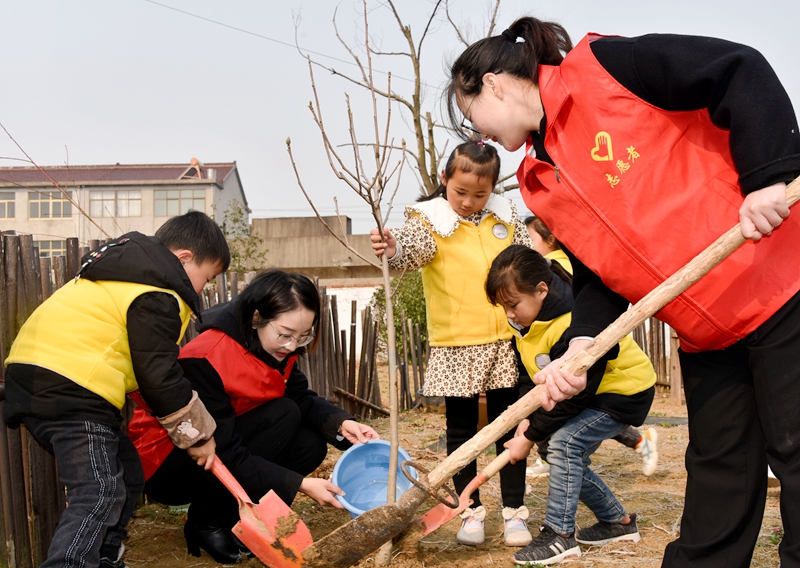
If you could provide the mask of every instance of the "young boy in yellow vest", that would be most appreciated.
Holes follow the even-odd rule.
[[[144,476],[136,450],[122,427],[121,411],[127,394],[137,389],[165,427],[176,446],[186,449],[199,465],[209,468],[214,458],[214,422],[184,376],[178,363],[179,344],[193,313],[200,313],[199,295],[205,284],[230,265],[230,254],[223,233],[209,216],[193,211],[169,220],[151,238],[133,231],[87,255],[77,275],[35,310],[20,330],[6,361],[6,420],[11,426],[21,422],[56,457],[60,478],[67,488],[67,501],[42,568],[92,567],[123,568],[125,528],[144,487]]]

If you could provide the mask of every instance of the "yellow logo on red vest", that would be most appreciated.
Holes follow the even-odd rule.
[[[612,140],[611,135],[605,131],[600,131],[595,135],[594,142],[594,147],[591,149],[590,154],[593,160],[599,162],[614,162]],[[615,163],[616,169],[613,173],[604,173],[606,181],[613,189],[623,180],[620,176],[628,172],[635,161],[641,157],[639,153],[633,145],[626,148],[628,161],[621,159],[617,159]]]
[[[595,145],[591,152],[592,159],[596,161],[613,161],[613,153],[611,137],[607,132],[601,131],[596,134],[595,139]]]

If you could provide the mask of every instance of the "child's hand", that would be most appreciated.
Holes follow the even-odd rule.
[[[188,454],[197,464],[206,470],[210,470],[213,464],[215,457],[216,444],[213,437],[212,437],[190,447],[186,450]]]
[[[321,505],[333,507],[339,509],[345,509],[333,494],[345,495],[345,492],[340,488],[336,486],[329,480],[318,478],[304,478],[302,482],[299,490],[306,495]]]
[[[378,229],[371,230],[370,235],[372,243],[372,248],[374,249],[376,256],[380,257],[384,252],[388,255],[387,258],[392,258],[396,253],[396,240],[388,229],[384,228],[383,232],[384,232],[385,241],[381,239]]]
[[[353,444],[358,443],[365,443],[369,440],[374,439],[379,439],[380,435],[371,427],[365,424],[361,424],[353,420],[345,420],[341,425],[341,435]]]
[[[556,403],[572,397],[586,389],[587,377],[586,373],[576,376],[558,368],[563,362],[589,344],[590,340],[578,339],[571,342],[569,347],[565,354],[552,362],[532,377],[533,382],[537,384],[545,384],[548,389],[541,394],[541,406],[546,410],[552,410]]]
[[[739,211],[740,227],[743,236],[756,242],[764,236],[770,235],[773,229],[778,227],[789,214],[790,210],[786,202],[786,185],[783,181],[753,192],[747,195]]]
[[[504,443],[504,447],[509,450],[509,460],[512,465],[527,458],[535,442],[529,440],[523,435],[516,435],[511,439]]]
[[[515,431],[514,437],[521,436],[523,436],[525,431],[527,430],[530,425],[530,421],[527,419],[523,419],[518,425]]]

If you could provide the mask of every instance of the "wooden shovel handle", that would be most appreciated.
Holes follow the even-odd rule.
[[[745,241],[738,223],[681,269],[654,289],[622,315],[588,345],[565,362],[561,368],[576,375],[581,374],[631,331],[698,280]],[[546,389],[545,385],[537,385],[472,438],[463,444],[428,474],[428,482],[431,487],[438,487],[498,439],[539,407],[541,394]],[[787,205],[792,206],[800,197],[800,177],[787,185]]]
[[[506,449],[484,468],[481,473],[488,479],[496,474],[510,462],[510,457],[509,450]]]
[[[218,457],[220,456],[215,456],[211,469],[211,471],[240,502],[240,503],[251,503],[249,496],[243,488]]]

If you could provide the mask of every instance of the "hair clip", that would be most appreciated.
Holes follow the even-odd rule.
[[[515,32],[509,29],[505,29],[501,35],[511,42],[518,43],[524,43],[525,41],[524,37],[520,36]]]
[[[485,146],[485,144],[483,140],[479,140],[475,143],[479,146]]]

